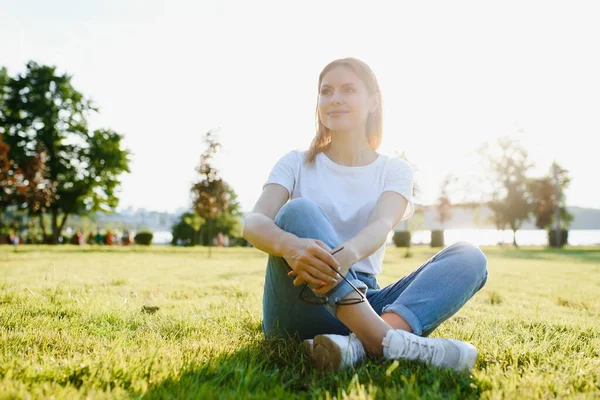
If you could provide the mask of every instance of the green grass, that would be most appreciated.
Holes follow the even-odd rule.
[[[493,398],[600,398],[600,248],[553,251],[536,248],[484,248],[489,260],[489,283],[457,314],[440,326],[431,337],[449,337],[472,342],[479,350],[479,358],[472,374],[458,374],[409,362],[368,363],[342,373],[324,374],[309,369],[297,345],[287,341],[264,342],[261,330],[261,302],[266,254],[250,248],[213,249],[213,259],[206,259],[207,248],[178,249],[167,247],[134,248],[22,247],[16,253],[6,245],[0,248],[0,398],[249,398]],[[389,247],[380,283],[388,284],[410,272],[435,253],[431,248],[413,248],[413,258],[404,258],[404,250]],[[143,307],[160,307],[156,312],[142,312]]]

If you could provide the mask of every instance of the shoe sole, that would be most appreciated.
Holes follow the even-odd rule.
[[[341,353],[339,348],[328,336],[318,335],[314,339],[311,359],[314,368],[320,371],[330,372],[339,370],[341,363]]]
[[[305,340],[301,343],[301,347],[302,351],[306,357],[310,360],[312,360],[313,348],[313,342],[312,344],[309,340]]]
[[[477,349],[472,345],[468,343],[464,343],[467,352],[463,352],[463,359],[461,363],[463,368],[459,370],[469,371],[473,369],[475,365],[478,354]]]

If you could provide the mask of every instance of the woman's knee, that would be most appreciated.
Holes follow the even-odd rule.
[[[461,241],[452,245],[455,249],[457,255],[461,262],[458,264],[464,274],[466,271],[472,277],[475,282],[481,282],[481,286],[486,283],[488,274],[487,267],[487,258],[481,249],[477,246],[467,241]]]
[[[307,219],[311,215],[317,215],[321,213],[320,209],[314,201],[304,198],[295,198],[283,205],[279,211],[274,221],[280,228],[285,229],[286,226],[292,223],[297,223]]]

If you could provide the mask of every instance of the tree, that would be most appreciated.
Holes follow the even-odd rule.
[[[210,245],[211,239],[209,230],[205,220],[193,211],[181,215],[180,219],[176,224],[172,226],[172,233],[173,237],[172,244],[176,245],[181,240],[184,245]],[[230,237],[239,238],[242,236],[241,213],[239,204],[237,201],[237,196],[231,188],[227,188],[230,192],[230,199],[228,209],[212,222],[211,229],[212,232],[219,232]]]
[[[2,217],[5,210],[9,203],[9,197],[10,197],[14,187],[14,162],[9,157],[10,146],[4,142],[3,138],[4,128],[0,122],[0,229],[2,226]],[[4,105],[6,81],[8,77],[6,68],[0,66],[0,121],[2,121],[4,113]]]
[[[23,167],[16,170],[15,175],[17,183],[16,188],[16,202],[22,201],[25,206],[31,215],[41,215],[50,207],[54,200],[56,195],[56,183],[49,180],[46,159],[47,161],[46,153],[38,149],[34,154],[27,159]]]
[[[440,195],[436,206],[437,214],[437,219],[440,223],[443,230],[445,222],[449,221],[452,217],[452,211],[451,209],[452,205],[449,198],[449,188],[456,180],[454,176],[450,174],[447,174],[442,182],[441,186]]]
[[[10,146],[3,142],[3,134],[0,134],[0,207],[4,208],[5,206],[9,204],[9,199],[14,189],[15,184],[14,171],[14,162],[9,157]]]
[[[101,129],[91,132],[88,128],[86,116],[97,111],[93,104],[72,86],[70,75],[58,74],[55,67],[43,66],[29,61],[25,72],[14,78],[6,78],[3,91],[5,100],[1,103],[0,124],[5,130],[5,140],[11,147],[11,155],[18,168],[24,166],[31,157],[44,153],[46,178],[55,191],[54,197],[46,210],[37,211],[31,204],[26,205],[30,214],[39,216],[40,226],[45,235],[47,231],[44,222],[44,212],[49,212],[51,219],[51,231],[49,241],[56,244],[69,215],[114,210],[118,204],[116,193],[122,173],[129,172],[129,151],[122,149],[122,135],[111,130]]]
[[[14,176],[14,163],[9,157],[10,146],[3,142],[3,134],[0,134],[0,229],[3,225],[3,216],[7,206],[10,204],[15,190],[16,184]]]
[[[494,221],[498,227],[509,226],[513,232],[513,245],[518,246],[516,240],[516,232],[529,217],[531,212],[531,202],[528,190],[528,181],[526,174],[533,164],[529,164],[527,152],[523,146],[516,140],[506,137],[498,139],[497,148],[492,148],[488,142],[479,149],[487,164],[487,168],[490,174],[492,186],[491,199],[487,202],[494,215]]]
[[[552,228],[555,222],[555,213],[557,205],[560,209],[560,213],[561,227],[566,230],[574,217],[567,211],[566,204],[566,198],[563,194],[571,181],[567,170],[562,168],[557,164],[553,163],[550,168],[548,175],[539,178],[531,179],[528,184],[532,199],[533,211],[536,221],[536,227],[547,230]],[[560,204],[557,204],[556,191],[556,185],[553,181],[553,171],[556,166],[559,189],[562,194],[560,200]]]
[[[230,186],[220,178],[219,171],[213,166],[213,158],[221,146],[214,131],[210,130],[205,135],[204,142],[207,146],[206,150],[202,153],[197,171],[200,175],[200,179],[192,185],[191,191],[192,199],[192,206],[195,213],[205,220],[205,224],[203,228],[204,236],[208,239],[209,253],[208,253],[211,258],[212,239],[217,230],[227,224],[226,219],[230,217],[223,218],[228,214],[233,217],[239,217],[239,205],[235,199],[235,194]]]
[[[197,214],[191,212],[187,212],[181,215],[179,222],[172,226],[172,244],[176,245],[181,240],[184,245],[193,246],[200,243],[200,231],[205,222],[205,220]]]
[[[234,190],[227,184],[225,191],[228,193],[229,199],[227,208],[213,221],[211,225],[205,224],[202,228],[200,233],[201,243],[206,246],[210,241],[212,244],[212,237],[209,237],[209,227],[211,228],[211,232],[216,233],[220,232],[224,235],[231,237],[238,238],[242,237],[241,208],[237,200],[237,196]]]
[[[535,218],[535,224],[538,229],[545,229],[550,227],[554,211],[556,205],[555,186],[552,182],[552,178],[548,177],[532,179],[529,183],[529,190],[532,196],[533,206],[533,211]]]
[[[27,207],[32,214],[42,212],[52,203],[55,193],[55,186],[47,179],[46,158],[45,152],[41,151],[36,152],[26,160],[23,168],[16,168],[16,164],[10,159],[10,146],[3,142],[3,134],[0,134],[0,219],[7,206],[12,205],[22,208]],[[0,227],[3,222],[0,220]]]

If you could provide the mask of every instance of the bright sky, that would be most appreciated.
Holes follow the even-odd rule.
[[[163,211],[189,206],[189,188],[203,148],[202,137],[210,128],[219,128],[223,149],[217,161],[224,179],[235,188],[244,211],[250,211],[259,195],[263,184],[277,159],[291,149],[307,148],[315,132],[314,127],[318,74],[333,59],[351,56],[367,61],[377,76],[383,94],[384,138],[379,153],[389,154],[404,150],[417,169],[416,179],[421,191],[420,202],[431,203],[438,197],[440,183],[447,172],[468,179],[481,168],[471,153],[484,141],[508,134],[523,140],[540,174],[546,172],[554,158],[570,171],[573,180],[567,195],[569,205],[600,207],[596,159],[600,134],[600,62],[598,51],[600,5],[595,1],[552,2],[398,2],[304,1],[300,2],[111,0],[91,1],[0,0],[0,64],[7,67],[11,76],[22,71],[27,60],[54,65],[74,76],[74,86],[100,106],[100,114],[91,119],[92,128],[105,127],[124,133],[126,146],[133,152],[131,173],[123,179],[120,208],[131,206]],[[453,201],[465,199],[465,191],[453,192]]]

